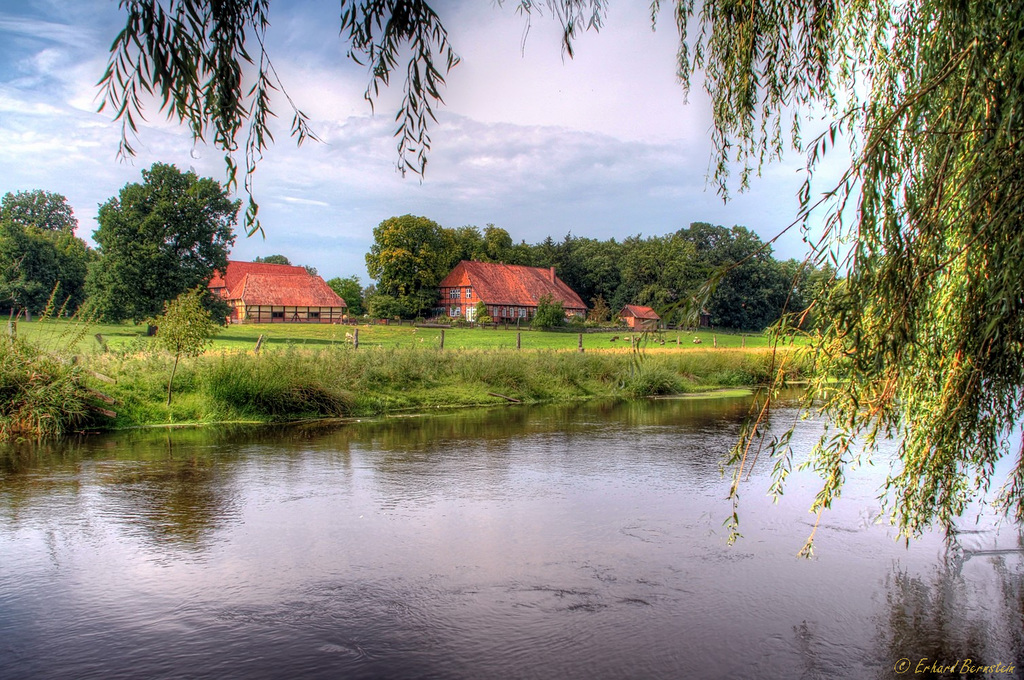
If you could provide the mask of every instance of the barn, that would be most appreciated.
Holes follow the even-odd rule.
[[[225,272],[216,272],[209,284],[211,291],[225,299],[233,310],[228,319],[230,323],[338,323],[344,320],[347,306],[344,300],[333,291],[321,277],[309,274],[303,267],[262,263],[229,261]]]
[[[472,261],[461,261],[440,283],[440,298],[434,314],[474,321],[476,305],[481,301],[486,304],[489,316],[496,322],[527,321],[533,318],[542,297],[550,296],[553,301],[562,303],[567,316],[584,316],[587,308],[577,293],[556,276],[554,268],[543,268]]]

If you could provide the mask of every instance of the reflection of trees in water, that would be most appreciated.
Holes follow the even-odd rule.
[[[948,665],[970,659],[974,665],[1014,665],[1019,675],[1024,666],[1024,550],[995,555],[971,552],[950,554],[931,577],[912,576],[906,571],[895,568],[887,580],[886,610],[880,622],[878,635],[883,677],[892,677],[894,663],[901,659],[911,659],[911,672],[921,659]],[[989,677],[967,674],[962,677]]]
[[[18,526],[24,517],[29,517],[40,509],[67,514],[82,512],[79,495],[81,490],[80,465],[81,451],[88,448],[88,438],[77,436],[46,442],[14,442],[0,443],[0,520],[11,526]]]
[[[369,448],[392,451],[417,450],[443,442],[450,443],[471,442],[475,444],[493,442],[506,445],[509,440],[540,434],[571,434],[589,433],[613,425],[619,430],[647,426],[665,426],[675,430],[720,429],[724,423],[730,425],[736,433],[749,408],[749,396],[724,399],[663,399],[655,400],[584,402],[566,405],[498,408],[460,411],[437,415],[388,418],[342,427],[324,435],[332,441],[346,448],[354,442]]]
[[[587,402],[557,406],[474,409],[427,416],[388,418],[360,423],[308,423],[285,426],[222,426],[173,430],[141,430],[33,444],[4,445],[0,450],[0,512],[8,525],[15,525],[28,510],[48,516],[58,525],[91,512],[91,500],[83,497],[83,489],[100,488],[100,513],[123,518],[127,526],[157,545],[199,548],[221,527],[233,521],[238,511],[236,476],[243,465],[254,466],[258,474],[280,475],[283,466],[302,466],[311,451],[321,460],[336,457],[347,467],[352,447],[371,453],[363,459],[404,491],[423,493],[423,488],[406,489],[418,479],[429,485],[466,476],[465,463],[470,460],[480,481],[501,479],[516,461],[567,467],[579,471],[578,456],[587,456],[595,468],[612,469],[619,461],[640,456],[671,466],[716,473],[721,454],[729,448],[750,403],[748,398]],[[624,429],[665,428],[660,432],[645,431],[643,449],[632,450],[620,437]]]
[[[191,447],[178,455],[169,444],[165,459],[141,461],[137,464],[112,467],[100,480],[101,495],[104,499],[103,512],[125,523],[130,531],[136,531],[160,547],[170,545],[195,550],[203,549],[216,530],[234,521],[237,513],[231,461],[226,461],[215,455],[204,454]]]

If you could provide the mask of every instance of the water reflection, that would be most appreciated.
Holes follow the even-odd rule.
[[[914,670],[932,666],[965,668],[964,661],[971,660],[967,666],[1014,666],[1019,671],[1008,675],[1019,678],[1024,672],[1024,565],[1021,550],[1001,550],[999,555],[985,555],[966,563],[961,551],[954,548],[927,574],[914,574],[896,565],[886,580],[887,617],[879,624],[879,644],[891,659],[910,659]],[[951,677],[983,677],[985,673],[945,673]]]
[[[894,677],[899,659],[973,660],[1024,667],[1024,571],[1019,534],[984,517],[953,552],[934,534],[904,549],[888,529],[869,520],[877,515],[876,489],[884,470],[851,485],[819,530],[817,559],[808,562],[794,557],[806,535],[815,481],[794,473],[787,495],[777,507],[760,495],[769,483],[760,464],[744,494],[744,540],[729,548],[722,524],[730,509],[718,467],[750,405],[746,399],[586,404],[541,409],[507,408],[339,425],[133,432],[35,447],[22,445],[0,448],[0,663],[4,677],[332,677],[359,678]]]

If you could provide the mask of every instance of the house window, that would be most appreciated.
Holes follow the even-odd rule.
[[[466,299],[470,299],[472,296],[472,289],[467,287],[465,290],[465,295]]]
[[[319,319],[320,317],[320,312],[309,312],[309,314],[308,315],[310,319]]]
[[[519,318],[525,318],[526,316],[526,309],[524,308],[518,308],[518,314]]]
[[[451,317],[455,317],[460,316],[461,311],[460,308],[461,307],[453,306],[450,310],[449,314]]]
[[[271,318],[274,319],[283,319],[284,317],[284,312],[282,311],[272,311],[271,314]]]
[[[449,289],[449,299],[461,299],[461,289],[457,288]]]

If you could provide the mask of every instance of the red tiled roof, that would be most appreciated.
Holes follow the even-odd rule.
[[[227,291],[233,290],[246,274],[267,274],[279,276],[293,276],[300,275],[305,276],[309,275],[305,268],[298,266],[236,261],[229,260],[226,272],[215,272],[208,285],[210,289],[223,288]]]
[[[303,275],[277,275],[261,273],[248,273],[241,280],[227,295],[228,299],[241,300],[245,305],[319,307],[347,307],[345,301],[340,297],[318,276],[312,276],[300,267]]]
[[[619,316],[631,316],[640,319],[660,320],[660,316],[650,307],[635,305],[625,305],[625,306]]]
[[[439,285],[443,288],[458,286],[463,271],[475,292],[476,297],[488,304],[499,305],[537,306],[542,295],[550,295],[554,301],[561,301],[565,309],[585,310],[586,306],[578,295],[554,274],[553,269],[470,261],[461,261]]]

